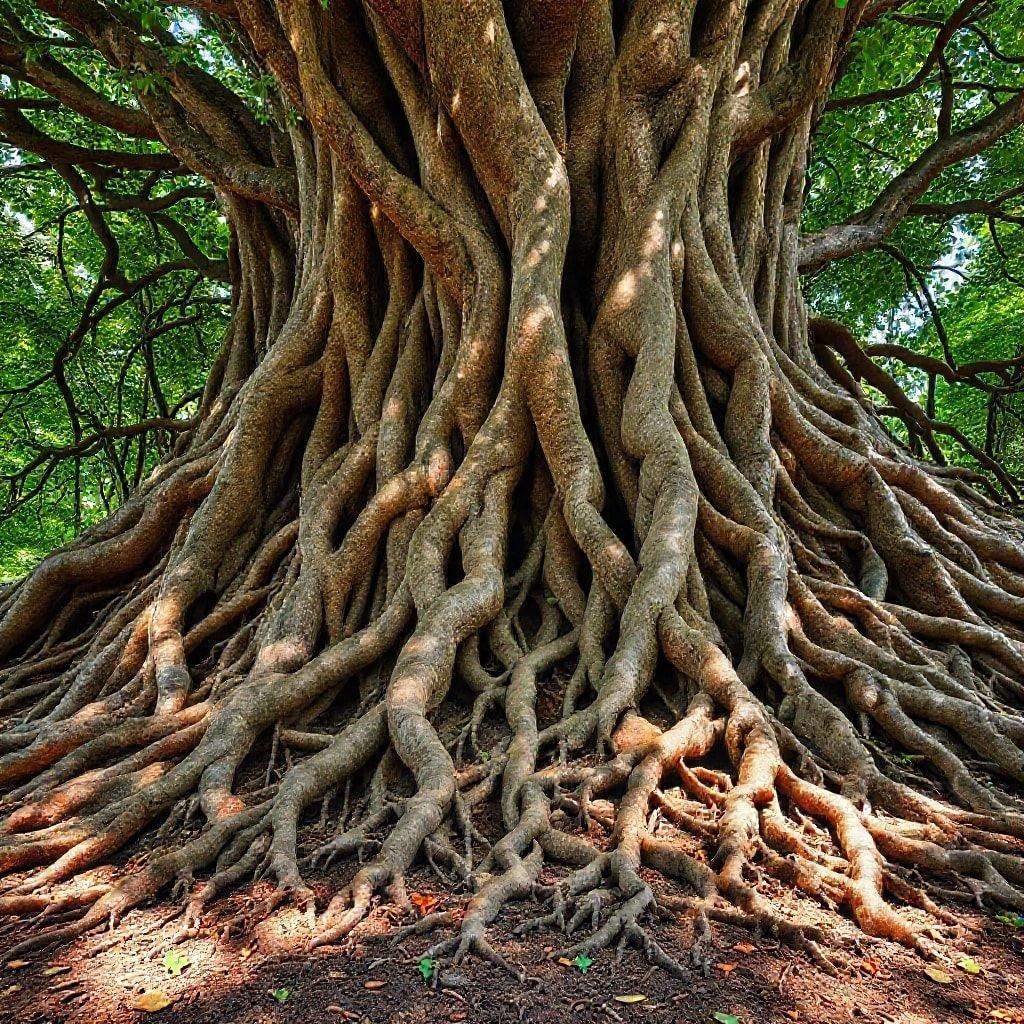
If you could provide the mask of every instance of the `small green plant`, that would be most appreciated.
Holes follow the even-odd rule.
[[[595,961],[585,953],[580,953],[573,959],[572,963],[582,974],[586,974]]]
[[[735,1015],[719,1011],[713,1013],[713,1018],[721,1024],[741,1024],[741,1019]]]
[[[185,954],[175,950],[168,950],[165,954],[162,963],[165,968],[171,976],[176,977],[180,976],[183,970],[191,964],[190,958]]]
[[[290,990],[282,987],[270,991],[269,993],[271,996],[278,1004],[283,1005],[287,1002],[291,994]]]
[[[997,921],[1015,928],[1024,928],[1024,915],[1019,914],[1001,913],[996,916]]]
[[[434,961],[429,957],[422,957],[417,964],[417,969],[423,977],[424,981],[428,981],[433,977],[435,969]]]

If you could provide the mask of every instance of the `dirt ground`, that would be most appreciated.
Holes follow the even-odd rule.
[[[40,922],[0,919],[0,1020],[28,1024],[302,1024],[327,1021],[386,1024],[446,1021],[474,1024],[643,1024],[736,1024],[847,1024],[919,1024],[978,1021],[1024,1024],[1024,917],[958,904],[952,906],[963,926],[935,938],[936,960],[929,961],[895,943],[868,938],[847,918],[765,875],[757,887],[790,921],[816,925],[827,934],[838,973],[834,978],[792,949],[742,930],[712,922],[713,940],[694,964],[694,930],[689,919],[649,921],[650,933],[691,975],[680,980],[650,966],[642,953],[628,948],[618,963],[614,949],[596,953],[587,969],[557,959],[557,950],[582,937],[544,929],[516,935],[516,926],[547,910],[532,901],[507,906],[489,934],[497,951],[526,971],[525,982],[475,958],[426,979],[419,968],[425,949],[449,933],[412,937],[397,946],[391,936],[402,923],[383,899],[346,945],[306,952],[310,924],[301,910],[287,904],[267,913],[273,886],[265,880],[229,892],[210,907],[197,936],[177,943],[182,902],[165,893],[160,901],[134,910],[112,931],[86,935],[71,945],[34,954],[12,964],[6,951],[40,927]],[[422,912],[459,909],[470,897],[424,868],[406,879],[410,895]],[[114,880],[119,872],[138,866],[173,841],[152,830],[123,852],[118,864],[79,877],[76,884]],[[350,860],[323,870],[303,869],[321,911],[359,866]],[[489,800],[477,806],[474,824],[493,840],[503,833],[496,806]],[[310,854],[332,833],[311,821],[300,830],[299,854]],[[247,764],[243,790],[261,785],[262,748]],[[547,687],[540,708],[549,718],[558,714],[560,693]],[[134,1005],[154,992],[170,1003],[150,1013]],[[169,950],[188,959],[176,977],[164,963]],[[904,907],[902,912],[925,928],[938,924],[921,911]],[[685,893],[658,874],[649,874],[654,890]],[[587,837],[601,848],[608,835],[594,822]],[[1017,803],[1023,794],[990,781],[1006,800]],[[455,719],[441,723],[442,737],[450,740],[460,727]],[[540,881],[553,885],[560,875],[546,870]],[[484,728],[485,746],[498,738],[498,732]],[[936,780],[917,779],[940,793]],[[694,856],[706,855],[694,838]]]
[[[547,930],[516,937],[513,927],[537,912],[534,904],[510,906],[494,934],[496,948],[528,971],[524,984],[477,959],[425,981],[418,961],[431,940],[417,936],[396,947],[387,935],[395,926],[387,906],[379,906],[349,946],[304,952],[308,924],[300,911],[284,906],[257,924],[254,912],[272,891],[268,883],[255,883],[216,904],[197,937],[172,945],[180,921],[168,920],[176,908],[170,900],[132,912],[114,931],[86,936],[70,946],[12,963],[5,957],[0,980],[0,1019],[30,1024],[49,1022],[171,1022],[175,1024],[328,1021],[413,1022],[427,1021],[583,1024],[593,1021],[712,1022],[716,1013],[735,1016],[744,1024],[768,1022],[918,1024],[934,1021],[997,1021],[1024,1024],[1024,927],[1014,927],[1014,916],[961,911],[970,930],[943,940],[944,955],[931,964],[901,947],[860,936],[850,921],[780,889],[772,895],[793,919],[820,922],[833,936],[840,975],[830,977],[802,956],[771,941],[715,924],[713,946],[685,981],[652,969],[640,954],[629,949],[617,964],[614,951],[599,952],[587,970],[550,958],[561,936]],[[690,967],[693,933],[688,921],[653,922],[653,931],[668,951]],[[423,874],[409,880],[421,904],[435,897],[443,909],[457,908],[468,895],[445,892],[436,876]],[[351,864],[310,878],[323,903],[353,872]],[[4,950],[39,925],[9,921],[0,938]],[[163,1010],[147,1013],[133,1007],[141,996],[155,991],[172,1001]],[[163,962],[168,949],[182,953],[189,961],[176,978]],[[223,924],[236,915],[250,915],[237,936],[223,938]]]

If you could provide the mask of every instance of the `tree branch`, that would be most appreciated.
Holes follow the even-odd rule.
[[[1024,120],[1024,93],[1019,93],[973,124],[959,132],[937,139],[903,172],[899,174],[868,208],[856,214],[850,221],[801,238],[799,262],[801,272],[815,272],[832,260],[845,257],[877,247],[893,231],[916,201],[944,169],[984,150],[994,142],[1019,126]]]

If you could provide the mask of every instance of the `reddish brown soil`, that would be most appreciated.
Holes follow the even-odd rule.
[[[470,1024],[643,1024],[715,1024],[715,1012],[736,1015],[743,1024],[917,1024],[978,1021],[1024,1024],[1024,930],[997,921],[995,912],[954,905],[964,928],[933,943],[942,955],[931,964],[895,943],[868,938],[849,920],[765,876],[758,886],[790,920],[819,925],[830,936],[840,975],[832,977],[789,948],[740,930],[713,923],[714,946],[703,951],[704,964],[693,965],[694,934],[690,921],[650,922],[653,933],[666,951],[691,970],[690,980],[677,980],[651,967],[640,953],[627,949],[618,964],[614,949],[597,953],[587,973],[552,959],[550,953],[572,941],[548,929],[517,936],[513,929],[542,910],[534,902],[508,905],[491,933],[496,949],[528,973],[526,983],[474,958],[426,983],[416,967],[426,948],[449,933],[413,937],[396,947],[388,936],[400,923],[384,900],[356,931],[353,945],[305,952],[309,924],[299,910],[287,905],[267,914],[264,906],[274,887],[263,881],[229,893],[210,908],[198,937],[174,945],[181,905],[165,894],[161,902],[132,911],[114,931],[88,935],[68,947],[31,956],[26,966],[11,968],[3,952],[39,927],[39,923],[0,920],[0,1020],[29,1024],[256,1024],[297,1024],[326,1021],[391,1024],[448,1021]],[[437,899],[436,909],[456,909],[469,899],[425,868],[408,879],[409,892]],[[175,840],[150,832],[125,852],[117,869],[105,868],[79,879],[81,885],[138,865]],[[357,870],[351,860],[324,871],[305,870],[321,910]],[[488,800],[478,805],[475,823],[483,833],[497,838],[502,830],[496,806]],[[132,1007],[139,994],[156,989],[174,1000],[165,1010],[147,1014]],[[330,834],[311,823],[300,832],[300,851],[308,855]],[[161,961],[170,948],[185,954],[191,962],[179,977],[171,977]],[[259,788],[262,749],[247,762],[245,788]],[[442,736],[451,741],[459,724],[454,719],[438,723]],[[969,974],[958,965],[967,956],[982,966],[979,974]],[[925,927],[937,923],[917,910],[902,910]],[[600,847],[608,836],[594,823],[588,837]],[[559,694],[546,693],[542,706],[555,715]],[[952,981],[937,983],[925,971],[937,966]],[[655,890],[673,889],[660,875],[650,874]],[[620,1003],[614,996],[644,994],[644,1002]],[[287,1000],[279,1005],[270,992],[287,988]],[[499,734],[485,725],[485,747]],[[222,935],[227,922],[236,923],[231,938]],[[552,884],[558,876],[547,871],[541,881]]]
[[[617,966],[613,950],[599,953],[587,974],[547,957],[560,936],[545,931],[518,938],[511,929],[536,909],[526,904],[510,907],[494,934],[497,948],[529,972],[525,984],[475,960],[442,975],[437,987],[423,981],[416,964],[429,940],[417,937],[396,948],[386,936],[393,926],[386,907],[378,907],[351,947],[304,953],[305,920],[297,910],[284,908],[232,939],[221,938],[222,923],[240,912],[251,912],[271,890],[265,882],[234,893],[216,905],[199,936],[176,947],[192,961],[179,978],[170,977],[162,962],[179,922],[166,920],[175,908],[168,901],[133,912],[113,932],[86,936],[70,947],[33,957],[25,967],[4,966],[0,990],[0,1019],[29,1024],[48,1022],[171,1022],[175,1024],[340,1021],[402,1022],[443,1021],[583,1024],[593,1021],[713,1022],[715,1011],[734,1014],[746,1024],[765,1022],[919,1024],[932,1021],[1000,1021],[1024,1024],[1024,933],[979,912],[965,913],[964,920],[979,931],[945,939],[946,959],[936,962],[953,980],[943,985],[925,974],[927,963],[899,946],[860,936],[850,922],[780,889],[774,895],[791,917],[824,923],[839,943],[840,975],[833,979],[793,951],[726,927],[716,925],[709,969],[694,968],[691,980],[679,981],[651,968],[635,951],[627,951]],[[688,921],[654,924],[658,939],[684,963],[690,963],[692,932]],[[411,878],[409,888],[454,907],[467,898],[464,893],[448,894],[433,875]],[[175,1001],[167,1009],[147,1015],[131,1006],[141,992],[158,988]],[[311,879],[323,902],[352,872],[350,864]],[[34,925],[23,921],[6,927],[2,949],[31,931]],[[972,976],[957,965],[965,955],[976,959],[983,972]],[[644,994],[646,1001],[623,1005],[614,995]],[[279,1005],[269,992],[287,988],[287,1002]]]

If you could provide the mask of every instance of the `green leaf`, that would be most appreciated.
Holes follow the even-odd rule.
[[[836,0],[836,7],[841,9],[847,7],[848,0]]]
[[[491,755],[489,751],[482,751],[479,756],[482,761],[487,762],[491,759]]]
[[[586,974],[594,962],[594,960],[585,953],[580,953],[573,959],[572,964],[577,967],[582,974]]]
[[[175,977],[180,976],[184,968],[190,966],[191,962],[190,958],[186,954],[173,950],[168,950],[165,954],[162,963],[165,968],[171,976]]]
[[[287,1002],[291,994],[290,990],[286,988],[278,988],[270,991],[269,993],[281,1006]]]
[[[144,73],[133,76],[132,84],[142,95],[155,95],[162,91],[166,91],[170,88],[167,80],[160,75],[153,73]]]
[[[720,1011],[715,1011],[712,1016],[720,1024],[741,1024],[741,1020],[738,1016]]]
[[[975,975],[979,974],[981,971],[981,965],[974,959],[970,957],[965,957],[959,961],[958,965],[961,969],[970,974]]]
[[[997,915],[996,920],[1002,923],[1015,928],[1024,928],[1024,915],[1016,914],[1002,913]]]
[[[424,981],[428,981],[434,976],[435,967],[433,959],[429,957],[422,957],[417,964],[417,969],[423,977]]]

